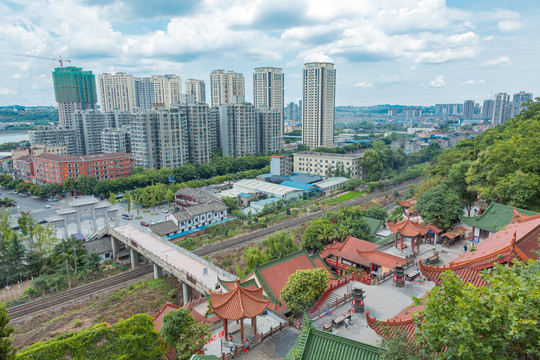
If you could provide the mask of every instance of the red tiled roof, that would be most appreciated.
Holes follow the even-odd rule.
[[[409,216],[407,219],[400,222],[388,222],[387,225],[390,231],[394,233],[398,233],[403,236],[408,237],[424,236],[430,231],[431,231],[437,234],[441,233],[443,230],[439,229],[432,224],[425,225],[411,221]]]
[[[411,198],[407,200],[401,201],[397,200],[397,203],[402,206],[406,208],[408,208],[412,206],[416,205],[417,199],[414,197]]]
[[[264,300],[263,293],[263,288],[261,287],[254,290],[242,288],[240,285],[240,280],[237,280],[233,289],[226,293],[220,293],[210,292],[212,308],[216,315],[223,319],[235,320],[239,320],[243,318],[252,318],[261,313],[266,309],[270,300]]]
[[[177,310],[181,307],[167,302],[155,316],[154,314],[154,327],[156,331],[160,330],[163,324],[163,316],[169,312],[175,310]]]
[[[366,312],[366,319],[369,326],[383,338],[388,339],[398,335],[404,335],[410,339],[414,336],[416,330],[416,326],[413,318],[413,314],[423,310],[425,305],[424,303],[426,299],[424,296],[421,304],[414,303],[406,307],[392,318],[385,321],[380,321],[375,318],[371,318],[369,315],[369,311]],[[419,317],[420,322],[424,321],[420,312]]]
[[[129,153],[121,152],[116,153],[108,153],[88,155],[78,156],[56,155],[58,154],[45,153],[35,156],[35,159],[39,159],[50,160],[60,162],[85,161],[89,161],[104,160],[114,159],[122,157],[132,157],[133,155]]]

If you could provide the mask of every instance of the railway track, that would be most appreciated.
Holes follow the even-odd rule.
[[[122,284],[130,280],[136,279],[153,271],[152,266],[145,266],[136,269],[127,271],[121,274],[98,280],[98,281],[88,284],[82,285],[76,288],[43,298],[40,298],[31,302],[15,306],[8,309],[10,319],[15,319],[29,314],[35,312],[73,300],[111,287],[117,285]]]
[[[279,231],[294,227],[298,225],[322,216],[324,212],[321,210],[300,218],[288,220],[279,224],[248,234],[210,245],[193,251],[196,255],[203,256],[210,255],[217,252],[225,250],[229,248],[241,245],[266,236]],[[403,184],[386,191],[375,193],[371,195],[357,198],[329,207],[324,210],[332,210],[343,207],[347,207],[359,205],[379,197],[388,195],[392,193],[396,190],[403,190],[406,186],[420,182],[422,180],[415,180]]]

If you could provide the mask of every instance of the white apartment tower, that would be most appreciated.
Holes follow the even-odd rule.
[[[106,126],[106,115],[95,110],[81,110],[73,113],[72,116],[72,129],[75,134],[75,139],[77,150],[77,155],[90,155],[103,153],[101,133]]]
[[[281,123],[283,123],[284,115],[284,75],[281,68],[269,67],[262,67],[260,68],[255,68],[253,75],[253,104],[256,109],[274,109],[280,113]],[[283,127],[281,124],[280,131],[283,132]]]
[[[303,98],[302,121],[302,143],[312,148],[323,147],[332,147],[334,143],[335,101],[336,72],[333,63],[308,63],[304,65],[303,78]]]
[[[180,113],[178,108],[169,108],[159,107],[149,110],[141,110],[133,116],[132,133],[132,149],[135,160],[135,166],[140,166],[146,169],[152,168],[156,169],[167,168],[174,168],[188,163],[188,151],[187,126],[185,114]]]
[[[247,155],[252,155],[257,153],[256,125],[255,116],[255,110],[252,104],[246,103],[238,103],[234,104],[227,104],[221,105],[219,109],[220,113],[220,141],[223,152],[223,156],[231,156],[235,158]]]
[[[499,93],[494,96],[493,110],[492,117],[492,124],[502,124],[506,122],[511,116],[511,109],[510,96],[506,93]]]
[[[131,143],[131,133],[130,129],[126,127],[120,128],[107,128],[102,131],[101,136],[103,153],[112,153],[123,152],[130,153],[132,152]]]
[[[245,97],[245,81],[242,73],[236,73],[232,71],[225,72],[225,70],[213,70],[210,75],[211,107],[217,107],[224,104],[229,104],[233,103],[233,96],[240,96]]]
[[[186,119],[188,139],[188,158],[191,163],[209,163],[210,161],[212,138],[211,140],[212,133],[210,121],[210,110],[207,104],[201,102],[197,102],[194,94],[187,94],[182,96],[180,104],[173,106],[178,108],[179,113],[183,114]]]
[[[131,75],[119,72],[120,73],[112,74],[105,73],[98,76],[98,93],[101,112],[109,112],[117,109],[121,111],[125,111],[132,112],[136,106],[135,78]]]
[[[152,108],[154,103],[156,103],[155,97],[154,84],[149,78],[143,78],[141,79],[136,79],[135,81],[136,101],[137,107],[144,110],[148,110]]]
[[[168,107],[172,104],[178,103],[180,100],[180,95],[182,94],[181,85],[181,79],[176,75],[169,74],[167,75],[155,75],[151,76],[150,80],[154,85],[154,89],[155,103],[161,106]]]
[[[282,133],[283,124],[282,115],[277,109],[274,108],[270,109],[255,109],[257,132],[256,134],[258,146],[257,152],[263,154],[268,154],[272,152],[280,150],[281,148],[283,138]]]
[[[190,94],[195,95],[195,101],[201,103],[206,103],[206,94],[205,83],[203,80],[189,79],[186,83],[186,94]]]

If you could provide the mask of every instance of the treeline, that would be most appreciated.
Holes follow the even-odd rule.
[[[14,180],[8,175],[0,175],[0,185],[10,189],[15,189],[22,193],[29,193],[42,198],[59,194],[64,191],[68,192],[109,197],[110,193],[126,192],[135,189],[145,189],[149,191],[157,184],[167,184],[166,187],[174,190],[184,186],[199,187],[234,180],[253,177],[269,171],[269,156],[246,156],[235,159],[228,157],[214,156],[209,164],[188,164],[172,169],[163,168],[159,170],[153,169],[144,170],[136,167],[131,177],[106,180],[99,180],[82,176],[76,179],[70,178],[66,179],[63,186],[57,184],[43,185],[38,185],[27,183],[21,180]]]
[[[468,208],[475,202],[477,195],[488,202],[494,201],[500,203],[527,209],[540,211],[540,102],[536,101],[529,104],[529,108],[504,124],[489,129],[474,139],[461,141],[455,148],[446,150],[438,155],[426,171],[429,176],[419,189],[425,192],[428,188],[443,185],[447,186],[449,181],[452,188],[458,195],[464,206]]]
[[[58,123],[58,109],[46,109],[24,110],[14,111],[11,109],[0,109],[0,122],[29,122],[35,125],[46,125],[52,123]]]

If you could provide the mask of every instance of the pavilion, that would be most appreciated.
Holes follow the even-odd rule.
[[[425,243],[437,244],[438,236],[443,230],[439,229],[431,223],[426,225],[421,224],[417,222],[413,222],[408,215],[407,219],[399,222],[388,222],[387,225],[390,231],[395,234],[395,248],[397,248],[398,238],[399,237],[401,246],[399,250],[403,251],[403,241],[410,238],[411,244],[411,250],[414,254],[414,246],[416,245],[418,253],[420,243],[423,239]]]
[[[225,338],[228,338],[228,320],[233,320],[240,321],[240,339],[244,340],[244,327],[243,318],[250,318],[254,335],[257,335],[257,325],[256,316],[262,313],[268,306],[270,300],[265,300],[262,287],[253,289],[243,288],[240,283],[240,279],[237,279],[232,289],[225,293],[210,292],[211,304],[213,312],[223,320],[223,326],[225,334]]]
[[[422,220],[419,214],[417,210],[416,212],[415,206],[417,202],[417,198],[416,197],[412,197],[412,198],[403,201],[397,200],[397,204],[402,206],[404,209],[403,216],[409,216],[418,221]]]

